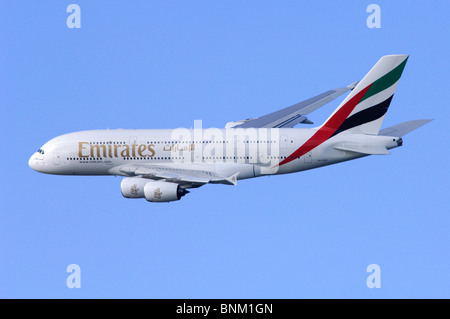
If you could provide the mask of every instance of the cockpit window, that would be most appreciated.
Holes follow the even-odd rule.
[[[38,153],[39,153],[43,155],[44,155],[44,150],[40,149],[39,148]]]

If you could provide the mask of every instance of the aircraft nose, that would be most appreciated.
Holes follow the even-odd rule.
[[[29,167],[34,170],[40,172],[42,172],[42,170],[44,163],[44,159],[42,155],[37,152],[35,152],[30,158],[28,162]]]
[[[34,170],[36,170],[36,153],[34,153],[30,158],[28,162],[29,167],[33,169]]]

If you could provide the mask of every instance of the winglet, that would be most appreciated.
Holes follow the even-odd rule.
[[[227,178],[226,177],[226,181],[227,181],[232,185],[237,185],[237,177],[239,174],[239,172],[236,173]]]
[[[349,89],[352,90],[356,87],[359,82],[360,81],[357,81],[353,83],[346,87]]]
[[[314,124],[314,122],[310,121],[306,116],[305,119],[299,123],[308,124]]]

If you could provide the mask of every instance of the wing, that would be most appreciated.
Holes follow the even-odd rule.
[[[228,123],[226,127],[241,128],[248,128],[252,127],[257,128],[291,128],[300,123],[313,124],[304,115],[308,114],[328,103],[355,87],[358,82],[356,82],[348,86],[328,91],[306,100],[285,108],[262,116],[254,119]]]
[[[193,167],[187,169],[185,168],[180,168],[175,165],[161,165],[147,164],[141,163],[143,164],[131,164],[125,165],[120,168],[120,172],[130,176],[141,176],[145,178],[156,180],[163,180],[179,184],[186,188],[199,187],[205,184],[209,183],[233,185],[237,185],[237,177],[239,173],[236,173],[230,176],[222,176],[211,170],[197,169]]]

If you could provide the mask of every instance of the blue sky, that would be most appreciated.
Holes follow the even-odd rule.
[[[2,1],[0,25],[0,87],[2,110],[3,168],[0,238],[0,298],[446,298],[450,297],[450,242],[448,138],[449,100],[448,76],[449,62],[448,1],[376,1],[381,9],[381,29],[369,29],[366,24],[368,1],[55,1]],[[180,201],[167,204],[152,204],[142,200],[127,200],[120,195],[120,177],[69,177],[39,174],[28,167],[28,157],[46,142],[57,135],[80,130],[103,128],[172,128],[193,126],[194,120],[201,119],[204,127],[223,127],[228,121],[257,116],[285,107],[327,90],[360,80],[383,54],[411,54],[383,126],[387,127],[407,120],[431,118],[435,121],[404,137],[404,146],[394,150],[390,156],[375,156],[296,174],[240,181],[238,186],[211,185],[196,189]],[[68,29],[66,7],[73,2],[81,7],[81,29]],[[368,289],[366,266],[377,263],[381,270],[381,289]],[[66,288],[68,264],[78,264],[81,269],[81,289]],[[324,121],[342,99],[337,100],[309,116],[316,124]]]

